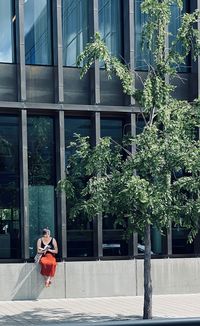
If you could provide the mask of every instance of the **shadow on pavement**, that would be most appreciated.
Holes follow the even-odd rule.
[[[126,316],[118,314],[112,316],[108,316],[100,314],[96,314],[92,315],[91,313],[86,314],[82,313],[73,313],[73,314],[69,311],[65,309],[59,308],[54,309],[48,308],[33,308],[35,309],[21,313],[13,315],[6,315],[4,316],[0,315],[0,326],[6,325],[6,326],[29,325],[44,325],[46,324],[51,325],[66,323],[71,323],[75,324],[88,322],[87,323],[105,322],[108,321],[115,321],[136,320],[141,319],[141,316],[133,315],[128,315]]]

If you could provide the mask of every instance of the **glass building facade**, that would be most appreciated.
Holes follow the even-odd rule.
[[[49,228],[54,235],[55,233],[55,157],[55,152],[54,121],[53,117],[39,116],[29,116],[27,121],[28,145],[28,176],[29,206],[30,244],[31,256],[35,256],[35,244],[41,231],[44,226]]]
[[[135,134],[142,132],[144,126],[139,107],[131,105],[131,98],[123,96],[120,85],[107,79],[102,72],[104,67],[96,63],[90,73],[82,81],[76,63],[76,59],[94,32],[99,31],[112,54],[127,61],[135,62],[131,68],[135,68],[141,76],[145,68],[145,62],[148,58],[146,54],[141,54],[141,30],[146,18],[141,15],[140,6],[141,0],[122,1],[118,0],[28,0],[22,1],[0,0],[0,184],[0,261],[31,261],[35,253],[36,240],[40,235],[43,228],[48,226],[59,243],[59,260],[85,260],[131,258],[144,255],[143,239],[135,233],[127,241],[123,236],[123,228],[115,223],[116,217],[100,214],[89,222],[86,216],[80,216],[74,221],[69,219],[70,202],[66,202],[65,197],[55,191],[57,183],[65,175],[67,163],[71,154],[68,146],[75,133],[90,137],[92,147],[101,137],[110,136],[116,141],[121,143],[123,136],[130,131]],[[187,232],[173,225],[162,235],[152,226],[152,249],[155,257],[199,254],[199,246],[187,244]],[[184,66],[182,70],[185,74],[184,85],[177,85],[176,96],[190,101],[198,96],[197,81],[198,72],[195,66],[190,69]],[[180,24],[179,19],[173,20],[179,14],[176,6],[172,10],[173,21],[169,28],[175,34]],[[120,96],[120,105],[116,105],[116,101]],[[13,92],[16,100],[11,100]],[[101,100],[106,98],[106,106]],[[189,11],[188,5],[185,11]]]
[[[141,8],[142,0],[135,0],[135,6],[134,10],[135,14],[135,69],[139,71],[144,71],[148,69],[148,65],[153,65],[153,59],[150,51],[144,46],[144,50],[142,50],[141,37],[142,39],[142,28],[144,24],[145,24],[147,20],[147,16],[141,12]],[[182,12],[176,3],[171,4],[171,17],[169,27],[168,29],[169,33],[169,39],[168,41],[170,45],[175,38],[179,28],[181,24],[181,13],[190,12],[190,1],[186,0],[183,0],[183,8]],[[188,72],[190,68],[190,61],[188,57],[184,65],[177,67],[178,72]],[[182,50],[181,44],[177,44],[176,49],[180,54]]]
[[[112,54],[113,55],[119,58],[122,57],[122,30],[123,18],[121,0],[99,0],[98,2],[98,6],[99,30],[102,38],[106,44],[108,48]]]
[[[12,0],[1,0],[0,3],[0,28],[1,32],[0,37],[0,62],[9,63],[14,63],[15,61],[15,20],[16,22],[15,8],[14,1]]]
[[[52,39],[51,30],[52,22],[51,7],[52,5],[51,0],[26,0],[24,3],[24,25],[25,47],[25,60],[26,64],[43,65],[52,65]]]
[[[82,0],[84,1],[76,0],[62,0],[62,22],[63,44],[63,66],[76,66],[76,61],[77,57],[83,50],[86,44],[89,40],[89,0]]]
[[[17,116],[9,115],[0,115],[0,258],[21,258],[20,223],[20,182],[19,147],[20,140],[19,129],[19,119]]]

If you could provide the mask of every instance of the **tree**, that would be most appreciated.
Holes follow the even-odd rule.
[[[151,246],[150,228],[153,224],[161,231],[172,223],[185,227],[190,230],[188,239],[191,241],[198,231],[200,212],[200,199],[199,195],[200,183],[200,143],[196,136],[200,121],[199,102],[190,103],[173,98],[174,87],[171,80],[177,76],[177,66],[184,64],[186,56],[190,53],[195,61],[200,51],[200,34],[196,28],[196,24],[199,18],[199,10],[190,14],[186,13],[182,17],[182,24],[170,45],[170,49],[166,49],[166,39],[169,35],[167,28],[169,24],[171,15],[170,7],[173,3],[182,8],[182,0],[144,0],[141,6],[142,12],[146,14],[148,18],[143,30],[142,43],[153,57],[153,64],[148,66],[148,74],[143,83],[143,90],[138,90],[133,87],[134,72],[127,66],[111,55],[98,33],[94,37],[93,41],[87,45],[78,59],[78,64],[84,63],[81,69],[81,78],[89,70],[95,60],[103,61],[109,78],[115,75],[119,77],[124,93],[134,97],[141,110],[145,125],[143,132],[134,138],[130,138],[130,143],[136,145],[136,153],[130,153],[125,145],[123,147],[119,145],[113,146],[113,142],[110,138],[101,139],[100,143],[94,148],[90,148],[87,138],[78,137],[71,145],[74,149],[74,153],[69,161],[67,178],[59,182],[59,187],[65,190],[67,198],[73,201],[73,207],[70,212],[70,217],[75,218],[82,211],[90,217],[99,212],[109,213],[117,216],[117,222],[123,224],[129,234],[131,230],[136,230],[144,235],[145,243],[144,268],[144,304],[143,319],[152,318]],[[79,189],[79,197],[76,196],[76,184],[85,177],[85,181]],[[183,51],[178,51],[176,46],[180,43]],[[122,151],[126,152],[126,159]]]

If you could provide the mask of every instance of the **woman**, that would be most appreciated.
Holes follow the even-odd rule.
[[[45,281],[45,286],[48,287],[51,285],[52,279],[54,277],[56,269],[56,261],[55,256],[58,252],[58,248],[56,240],[54,238],[50,237],[50,231],[48,228],[44,228],[42,234],[42,238],[38,239],[37,244],[37,252],[43,254],[40,260],[41,268],[41,273],[44,277]]]

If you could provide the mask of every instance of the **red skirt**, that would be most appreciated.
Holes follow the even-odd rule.
[[[50,253],[47,252],[45,256],[42,257],[40,261],[41,267],[41,274],[44,276],[49,276],[53,277],[55,275],[56,267],[56,260],[54,256]]]

